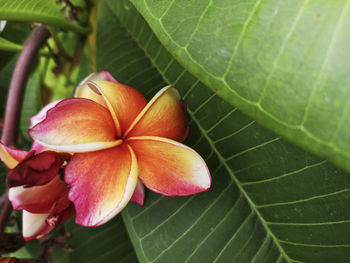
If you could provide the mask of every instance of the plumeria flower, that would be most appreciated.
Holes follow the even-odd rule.
[[[36,152],[37,149],[46,150],[35,142],[30,152],[12,149],[0,143],[0,158],[10,170],[7,177],[7,182],[9,189],[9,199],[12,205],[15,210],[23,210],[23,238],[28,241],[34,238],[38,238],[50,232],[56,225],[65,221],[73,217],[74,213],[74,207],[67,197],[68,191],[67,185],[60,180],[58,172],[68,155],[49,151]]]
[[[181,196],[190,195],[209,190],[211,183],[211,177],[205,162],[195,151],[181,143],[187,135],[188,128],[185,105],[178,91],[174,87],[168,86],[159,91],[148,103],[141,93],[131,87],[118,83],[108,72],[100,72],[92,75],[81,84],[76,91],[75,98],[66,99],[59,102],[47,112],[46,118],[30,129],[29,134],[40,144],[52,150],[74,153],[65,170],[65,182],[70,185],[68,197],[75,205],[77,223],[86,226],[97,226],[104,223],[112,218],[121,211],[135,194],[141,194],[142,184],[153,191],[168,196]]]
[[[75,97],[89,98],[97,102],[106,107],[107,107],[105,103],[103,98],[88,87],[87,84],[88,81],[96,81],[101,80],[117,82],[109,72],[105,71],[100,72],[92,73],[81,82],[76,89],[74,96]],[[61,100],[55,100],[46,105],[41,111],[30,119],[31,128],[45,119],[48,110],[56,106]],[[144,187],[140,180],[138,180],[134,193],[130,201],[138,203],[142,207],[144,203],[145,194]],[[35,147],[39,147],[39,150],[42,150],[43,146],[34,141]]]

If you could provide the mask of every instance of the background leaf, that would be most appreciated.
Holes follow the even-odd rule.
[[[57,248],[55,249],[54,260],[55,263],[64,263],[68,262],[77,263],[103,263],[107,262],[130,263],[137,262],[136,256],[120,216],[118,216],[111,221],[98,228],[86,228],[75,224],[73,220],[64,225],[72,236],[68,243],[68,244],[73,250],[70,254],[61,249]]]
[[[28,141],[32,141],[31,137],[29,136],[28,131],[30,124],[30,118],[39,112],[43,106],[42,101],[42,80],[45,70],[47,66],[47,58],[40,58],[35,69],[29,77],[25,90],[23,101],[22,110],[20,118],[20,130],[23,137]]]
[[[1,37],[14,43],[18,45],[23,45],[26,39],[29,35],[31,31],[29,25],[25,23],[20,23],[16,22],[8,21],[4,29],[0,34]],[[0,70],[8,63],[15,54],[13,52],[9,52],[1,50],[0,53],[1,60],[0,61]]]
[[[97,36],[97,70],[108,69],[120,82],[135,86],[150,98],[158,90],[167,83],[176,85],[187,101],[191,120],[191,129],[187,144],[199,152],[206,160],[213,176],[213,185],[210,191],[189,197],[165,197],[148,191],[144,208],[131,203],[122,214],[140,262],[334,262],[347,262],[350,255],[349,226],[350,222],[349,175],[329,164],[289,143],[265,129],[254,121],[238,111],[180,65],[161,44],[148,25],[129,2],[125,1],[101,1],[99,8],[99,20]],[[168,1],[155,1],[160,4]]]
[[[76,225],[72,219],[64,224],[65,237],[70,237],[68,241],[57,245],[53,246],[53,263],[100,263],[110,262],[127,263],[134,263],[138,262],[136,256],[121,218],[120,215],[109,222],[98,228],[88,228]],[[35,239],[25,244],[27,245],[9,256],[21,258],[39,258],[41,252],[41,248],[38,240]],[[57,227],[50,235],[62,239],[64,236],[60,227]],[[21,212],[17,212],[16,218],[21,218]],[[64,249],[59,245],[67,247]]]
[[[350,134],[348,130],[350,121],[349,90],[350,76],[349,72],[350,40],[350,14],[349,10],[350,2],[346,0],[329,1],[325,0],[271,0],[223,0],[219,1],[203,0],[192,1],[174,0],[155,1],[151,0],[131,0],[145,18],[162,43],[177,60],[205,84],[219,95],[265,126],[306,149],[330,160],[338,166],[350,171]]]
[[[71,30],[80,33],[85,33],[89,30],[85,28],[76,23],[69,22],[61,13],[59,8],[55,1],[39,0],[28,0],[24,1],[18,0],[0,0],[0,20],[21,21],[32,22],[36,22]]]
[[[21,51],[23,46],[12,42],[4,38],[0,37],[0,49],[5,51],[16,52]]]

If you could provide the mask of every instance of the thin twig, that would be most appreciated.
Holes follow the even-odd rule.
[[[18,138],[19,122],[25,88],[28,78],[31,66],[40,49],[40,48],[50,35],[49,32],[44,25],[39,25],[33,32],[32,34],[26,42],[19,56],[12,76],[7,100],[4,124],[1,140],[4,144],[10,147],[15,146]],[[7,197],[0,215],[0,236],[2,236],[6,227],[12,211],[12,207]]]

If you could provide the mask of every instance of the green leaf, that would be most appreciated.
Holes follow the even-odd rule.
[[[54,263],[87,263],[85,262],[96,263],[114,262],[123,263],[131,263],[138,262],[133,248],[130,241],[123,223],[120,216],[118,216],[106,224],[97,228],[86,228],[75,224],[73,220],[65,224],[66,229],[72,236],[67,245],[72,248],[72,253],[67,253],[60,248],[55,249],[54,258]]]
[[[17,56],[14,56],[0,71],[0,81],[1,79],[0,86],[0,108],[1,120],[3,120],[6,106],[7,95],[11,79],[11,76],[15,66],[17,58]]]
[[[24,42],[29,35],[31,31],[29,25],[25,23],[20,23],[16,22],[8,21],[4,29],[0,34],[1,37],[18,45],[23,45]],[[12,52],[8,52],[1,50],[0,53],[1,60],[0,61],[0,70],[9,62],[14,55],[14,53]]]
[[[140,262],[322,262],[347,262],[350,255],[350,192],[349,175],[320,159],[287,142],[264,128],[229,104],[180,65],[159,41],[145,21],[128,1],[102,1],[99,7],[99,18],[97,37],[97,66],[99,70],[107,69],[121,82],[136,87],[150,98],[156,91],[167,83],[176,85],[187,101],[191,123],[191,130],[186,143],[200,153],[207,162],[213,178],[210,191],[189,197],[166,197],[147,191],[145,207],[131,203],[122,214]],[[160,3],[167,3],[167,1],[154,1]]]
[[[23,46],[12,42],[4,38],[0,37],[0,50],[12,52],[17,52],[21,51]]]
[[[63,235],[61,229],[58,227],[50,233],[51,237],[55,236],[58,244],[53,246],[53,262],[58,263],[87,263],[85,262],[96,263],[114,262],[123,263],[136,263],[137,261],[135,253],[127,234],[125,227],[120,216],[118,216],[103,226],[96,228],[87,228],[75,224],[73,219],[64,224],[65,237]],[[38,240],[34,239],[26,244],[23,248],[10,255],[19,258],[39,258],[41,251],[40,245]],[[67,238],[68,236],[68,241],[60,244],[59,242]],[[62,248],[64,245],[66,249]]]
[[[176,59],[205,84],[219,95],[265,126],[298,145],[320,156],[327,158],[340,167],[350,171],[350,134],[348,130],[350,120],[349,93],[350,76],[349,72],[350,40],[350,2],[346,0],[333,1],[321,0],[289,0],[285,1],[275,0],[270,1],[260,0],[224,0],[220,1],[204,0],[189,1],[183,0],[131,0],[145,18],[162,43]]]
[[[23,22],[19,22],[7,21],[5,27],[4,27],[2,32],[0,32],[1,37],[2,37],[8,40],[17,44],[22,44],[30,34],[31,30],[30,25],[27,25],[29,24]]]
[[[76,88],[82,80],[83,81],[88,75],[95,71],[94,70],[92,64],[89,47],[87,41],[83,49],[83,54],[80,65],[79,71],[75,85]]]
[[[28,131],[30,124],[30,117],[31,117],[38,113],[43,106],[42,101],[41,95],[42,91],[42,79],[47,66],[47,59],[43,58],[40,58],[38,63],[35,69],[29,77],[25,90],[21,114],[20,119],[20,130],[23,137],[28,141],[32,140],[28,133]]]
[[[58,6],[55,1],[39,0],[28,0],[24,1],[20,0],[0,0],[0,20],[21,21],[32,22],[36,22],[58,27],[69,30],[84,34],[89,32],[89,29],[83,27],[76,23],[73,23],[69,21],[62,15]]]

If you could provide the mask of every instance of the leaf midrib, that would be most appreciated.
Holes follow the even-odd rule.
[[[46,15],[46,13],[42,13],[28,12],[22,10],[20,11],[14,11],[4,9],[0,11],[0,18],[4,20],[22,21],[27,22],[35,22],[42,23],[59,27],[63,29],[71,30],[76,32],[80,34],[86,34],[90,32],[90,28],[88,26],[87,28],[83,27],[78,24],[74,23],[72,23],[67,20],[62,16],[61,18],[50,15]]]

